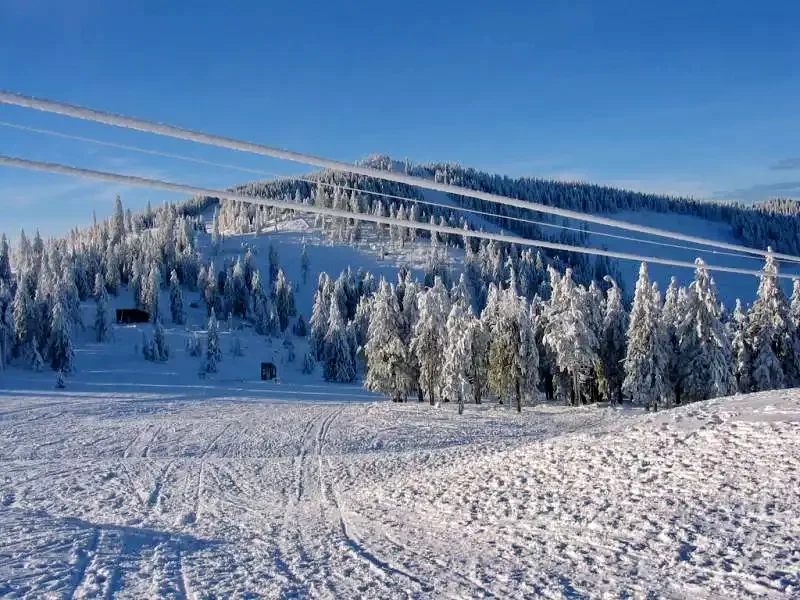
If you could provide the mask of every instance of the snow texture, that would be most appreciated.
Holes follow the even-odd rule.
[[[782,391],[719,399],[659,413],[591,407],[534,407],[520,414],[492,405],[468,405],[460,417],[453,403],[434,410],[427,404],[378,402],[355,386],[286,385],[256,382],[184,384],[157,365],[143,363],[148,372],[84,373],[54,393],[48,377],[20,372],[6,379],[0,400],[0,596],[30,598],[59,597],[269,597],[375,598],[788,597],[800,591],[800,498],[800,391]]]

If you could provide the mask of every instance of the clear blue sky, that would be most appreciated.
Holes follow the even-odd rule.
[[[587,180],[659,192],[757,200],[776,194],[800,196],[800,2],[710,2],[677,0],[670,2],[415,2],[196,1],[0,0],[0,87],[347,160],[378,151],[419,161],[450,160],[496,172]],[[57,232],[89,221],[93,207],[101,216],[109,213],[118,187],[0,169],[1,230]],[[241,174],[0,128],[0,152],[161,177],[203,185],[227,185],[250,178]],[[174,151],[286,173],[297,173],[302,167],[0,106],[0,120]],[[149,191],[121,190],[127,206],[165,199]]]

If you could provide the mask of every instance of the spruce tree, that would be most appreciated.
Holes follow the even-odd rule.
[[[449,295],[440,278],[437,277],[433,287],[425,293],[418,295],[419,318],[415,327],[410,349],[416,357],[419,364],[420,374],[420,384],[424,394],[432,405],[436,402],[441,386],[442,355],[445,339],[446,316],[449,311]]]
[[[625,375],[623,364],[625,358],[626,344],[626,335],[628,327],[628,316],[622,301],[622,291],[617,285],[615,280],[607,275],[605,279],[610,285],[607,294],[607,299],[602,328],[602,340],[599,351],[602,365],[603,381],[601,387],[601,392],[605,400],[613,404],[622,402],[622,385]]]
[[[110,327],[108,303],[108,295],[105,288],[101,280],[100,290],[96,300],[96,307],[94,323],[94,328],[96,340],[101,343],[108,340],[110,332]],[[98,273],[98,278],[103,279]]]
[[[212,308],[207,327],[207,332],[206,353],[205,357],[204,370],[209,373],[216,372],[218,363],[222,358],[222,354],[219,336],[218,325],[214,310]]]
[[[341,311],[336,300],[332,296],[329,311],[329,321],[326,336],[324,342],[324,353],[323,374],[326,381],[343,382],[352,382],[356,375],[356,369],[353,360],[353,350],[354,342],[351,331],[345,324]]]
[[[71,325],[62,301],[57,301],[54,305],[52,313],[52,318],[51,329],[49,344],[49,354],[52,368],[65,374],[72,373],[74,366],[74,353],[71,336]]]
[[[681,373],[681,401],[695,401],[733,394],[736,389],[730,343],[720,318],[721,311],[714,283],[702,259],[696,259],[695,281],[689,286],[684,316],[680,328],[680,349],[684,367]]]
[[[741,300],[737,298],[734,310],[732,314],[730,325],[731,335],[731,343],[734,366],[734,373],[737,383],[737,388],[740,392],[745,393],[752,391],[753,384],[752,377],[753,365],[749,346],[746,342],[747,319],[747,315],[742,306]]]
[[[624,365],[625,375],[622,388],[624,396],[636,405],[647,407],[657,407],[659,403],[664,403],[669,393],[666,371],[668,367],[666,356],[663,349],[666,337],[662,324],[658,298],[653,292],[649,279],[646,263],[642,263],[637,281],[627,334],[627,347]],[[658,359],[663,356],[663,361]]]
[[[383,393],[394,401],[402,401],[414,388],[413,374],[409,370],[408,348],[401,340],[399,328],[400,312],[395,295],[388,282],[382,279],[379,288],[375,295],[370,313],[370,320],[366,347],[367,365],[367,374],[365,380],[365,388],[371,391]]]
[[[183,295],[177,271],[173,269],[170,276],[170,310],[173,324],[184,324],[184,314]]]
[[[750,308],[746,333],[746,342],[750,347],[753,360],[753,372],[752,377],[755,391],[777,389],[797,384],[798,375],[798,356],[796,334],[796,329],[793,324],[790,306],[778,282],[778,266],[771,253],[766,259],[758,289],[757,298]]]

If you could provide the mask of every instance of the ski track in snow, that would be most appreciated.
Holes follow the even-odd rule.
[[[179,403],[149,391],[137,402],[110,394],[60,394],[58,402],[44,393],[0,394],[0,596],[12,598],[190,598],[223,597],[306,598],[574,598],[615,597],[720,598],[780,598],[800,595],[800,390],[720,399],[651,415],[634,410],[541,406],[525,409],[522,415],[491,405],[469,406],[462,417],[450,405],[437,409],[415,403],[262,400],[255,397],[216,397],[207,389],[195,399],[189,389]]]

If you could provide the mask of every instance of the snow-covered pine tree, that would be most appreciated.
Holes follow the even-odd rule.
[[[471,332],[469,328],[469,318],[471,317],[461,302],[455,302],[451,309],[446,322],[446,341],[444,347],[442,374],[443,383],[441,393],[444,398],[457,401],[459,405],[459,412],[463,411],[464,396],[471,396],[468,379],[469,367],[472,362],[471,352],[472,348],[471,339]]]
[[[176,270],[173,269],[170,276],[170,310],[173,324],[184,324],[184,311],[183,296],[179,278]]]
[[[353,347],[355,343],[351,336],[351,330],[347,328],[337,301],[332,296],[329,309],[329,321],[324,342],[324,350],[323,373],[325,380],[337,382],[352,382],[356,375],[356,369],[353,360]]]
[[[680,350],[684,367],[680,373],[681,383],[681,402],[685,401],[690,402],[728,395],[736,391],[730,343],[720,318],[720,307],[713,281],[702,259],[696,259],[695,280],[689,287],[684,317],[679,330]]]
[[[515,399],[516,409],[521,413],[523,396],[534,393],[538,382],[539,357],[534,338],[534,327],[530,320],[529,309],[525,300],[516,296],[511,288],[502,292],[493,321],[489,345],[488,364],[488,378],[489,386],[500,398]]]
[[[800,327],[800,279],[794,279],[792,293],[790,301],[790,313],[793,325],[796,330]]]
[[[53,307],[50,332],[49,349],[48,353],[51,361],[51,366],[54,370],[61,371],[65,374],[72,373],[74,366],[74,353],[71,336],[71,325],[65,308],[62,301],[56,301]]]
[[[324,341],[327,335],[327,329],[329,321],[329,316],[330,298],[332,294],[332,287],[330,279],[326,273],[321,273],[319,279],[318,291],[315,293],[311,319],[310,320],[311,331],[310,342],[310,348],[316,360],[320,361],[323,357],[324,347]]]
[[[626,335],[628,327],[628,316],[622,301],[622,291],[612,277],[606,275],[605,280],[610,286],[607,292],[607,297],[605,313],[603,318],[602,335],[599,351],[602,367],[601,393],[604,399],[612,404],[621,403],[622,399],[622,386],[625,376],[623,364],[625,358],[626,344]]]
[[[778,266],[771,253],[766,259],[758,289],[757,298],[748,312],[748,323],[746,333],[746,343],[750,346],[753,363],[752,379],[755,392],[796,385],[798,376],[798,353],[796,345],[796,330],[793,325],[790,307],[778,281]]]
[[[428,399],[431,405],[435,404],[441,387],[441,374],[443,349],[446,338],[446,319],[449,312],[449,295],[441,279],[437,277],[432,288],[416,297],[419,309],[419,316],[411,342],[411,349],[418,361],[420,372],[420,384],[424,394]]]
[[[212,308],[207,327],[207,336],[205,362],[203,367],[206,372],[212,373],[217,371],[217,366],[222,357],[222,353],[219,336],[218,325],[214,310]]]
[[[467,314],[465,336],[469,338],[470,350],[470,362],[466,365],[467,375],[472,402],[480,405],[485,392],[488,388],[489,333],[482,320],[475,317],[469,307]]]
[[[285,331],[288,326],[289,319],[291,315],[294,304],[293,297],[293,292],[291,284],[287,279],[282,269],[279,269],[275,281],[275,290],[274,294],[275,298],[275,309],[279,319],[281,332]]]
[[[95,337],[98,342],[104,342],[109,339],[110,331],[110,323],[108,303],[108,295],[105,286],[102,281],[102,276],[98,274],[96,282],[100,283],[98,288],[99,292],[96,299],[96,307],[94,323],[94,327]]]
[[[546,331],[542,341],[553,353],[557,367],[572,379],[572,403],[577,404],[583,403],[584,389],[587,382],[592,376],[599,360],[599,342],[593,329],[602,327],[599,315],[599,307],[589,310],[592,300],[587,290],[581,286],[576,286],[572,277],[572,269],[568,268],[559,283],[558,293],[554,290],[551,300],[551,308]]]
[[[667,358],[664,349],[666,337],[661,320],[661,308],[650,284],[646,262],[642,263],[637,281],[627,334],[627,349],[624,364],[625,377],[622,388],[623,393],[633,404],[646,407],[655,407],[664,402],[669,392],[666,378]]]
[[[731,344],[734,366],[734,373],[737,383],[737,387],[740,392],[745,393],[752,391],[752,372],[753,368],[749,345],[746,343],[747,315],[742,305],[741,300],[737,298],[735,306],[729,326],[730,330]]]
[[[154,324],[160,313],[160,301],[161,273],[160,269],[156,263],[151,265],[147,279],[142,291],[143,303],[150,314],[152,320]]]
[[[409,369],[409,350],[402,342],[399,329],[400,311],[394,292],[388,282],[382,279],[375,295],[370,313],[370,320],[366,347],[367,365],[367,372],[364,385],[367,390],[382,393],[396,402],[401,401],[414,389],[413,376]]]

